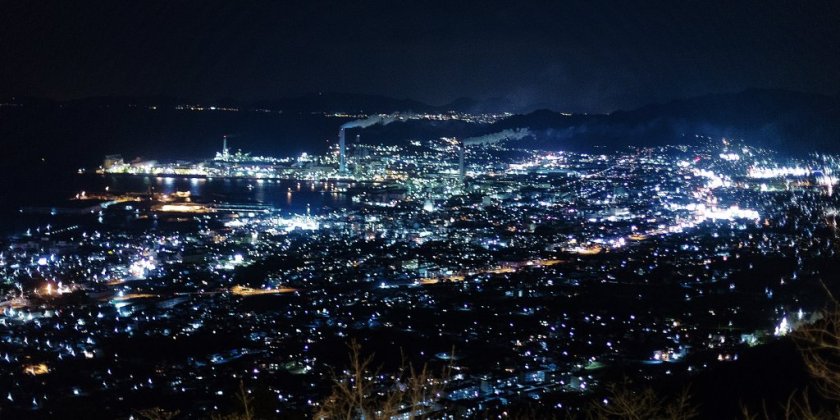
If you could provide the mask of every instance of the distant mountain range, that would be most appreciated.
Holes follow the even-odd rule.
[[[325,93],[244,104],[224,99],[200,105],[238,108],[244,112],[185,112],[175,110],[175,106],[197,103],[172,97],[98,97],[61,102],[35,98],[17,98],[0,102],[23,106],[0,106],[0,141],[22,158],[5,164],[42,161],[42,157],[51,157],[69,165],[89,165],[109,153],[123,153],[128,157],[177,158],[206,156],[218,149],[222,135],[232,135],[232,146],[259,153],[278,154],[306,151],[319,153],[334,141],[338,126],[348,120],[339,118],[325,118],[312,114],[341,112],[350,113],[434,112],[456,111],[476,113],[512,111],[505,99],[478,100],[460,99],[439,107],[417,101],[372,95]],[[840,153],[840,95],[829,96],[778,90],[747,90],[740,93],[708,95],[646,106],[633,110],[593,115],[560,113],[548,110],[527,110],[492,124],[472,124],[461,121],[412,121],[368,128],[352,134],[361,134],[364,142],[396,142],[445,136],[470,137],[517,128],[529,128],[535,136],[518,141],[524,146],[572,150],[591,150],[593,146],[615,147],[691,143],[696,135],[745,139],[747,143],[794,153],[820,151]],[[275,112],[255,112],[268,109]]]
[[[453,111],[471,113],[527,112],[533,109],[514,109],[511,103],[501,98],[496,98],[484,100],[476,100],[468,98],[460,98],[447,104],[437,106],[410,99],[397,99],[384,96],[342,93],[320,93],[269,101],[261,101],[251,105],[259,108],[278,109],[287,112],[336,112],[359,113],[389,113],[397,111],[404,112],[431,113],[437,113]]]
[[[715,138],[741,138],[748,144],[796,154],[818,151],[840,153],[840,95],[821,95],[779,90],[765,90],[753,89],[736,93],[708,95],[649,105],[634,110],[618,111],[607,114],[569,114],[544,109],[514,115],[489,126],[459,127],[459,131],[452,131],[452,125],[441,125],[436,132],[434,126],[417,127],[395,124],[384,127],[373,127],[365,132],[369,139],[383,141],[410,137],[413,130],[420,130],[426,136],[476,136],[518,128],[529,128],[535,135],[519,141],[520,145],[547,149],[590,150],[595,146],[613,148],[627,146],[651,146],[669,144],[689,144],[696,141],[695,134]],[[493,109],[486,103],[465,100],[454,102],[448,109],[464,109],[470,106]],[[503,106],[503,102],[497,102],[493,106]]]
[[[199,101],[167,96],[130,97],[126,96],[101,96],[62,101],[36,97],[19,97],[6,99],[5,102],[36,106],[101,107],[119,107],[128,105],[170,107],[187,104],[238,108],[245,110],[264,110],[281,111],[285,113],[380,113],[402,112],[438,113],[451,111],[469,113],[500,113],[504,112],[521,113],[534,111],[536,107],[518,107],[504,98],[492,98],[480,100],[468,98],[460,98],[444,105],[432,105],[411,99],[399,99],[378,95],[329,92],[331,93],[314,93],[298,96],[249,102],[226,98],[209,101]]]
[[[820,151],[840,153],[840,95],[829,96],[778,90],[748,90],[739,93],[710,95],[646,106],[630,111],[619,111],[602,115],[566,115],[546,110],[542,110],[523,115],[516,115],[495,124],[487,130],[498,131],[510,128],[527,127],[536,133],[535,143],[541,147],[576,149],[600,145],[610,147],[633,145],[639,146],[690,143],[695,134],[721,138],[740,138],[750,144],[793,153]]]

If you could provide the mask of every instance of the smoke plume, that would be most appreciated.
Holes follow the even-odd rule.
[[[514,129],[506,129],[499,132],[489,134],[481,136],[473,137],[463,140],[463,145],[470,145],[493,144],[505,140],[518,140],[532,135],[531,131],[526,128],[516,128]]]
[[[384,126],[396,120],[398,117],[391,115],[384,116],[380,115],[373,115],[369,117],[364,119],[362,119],[348,122],[342,125],[340,129],[357,128],[364,128],[369,127],[373,125],[380,124]]]

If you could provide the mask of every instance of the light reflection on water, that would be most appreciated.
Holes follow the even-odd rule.
[[[194,200],[203,202],[212,201],[268,205],[294,213],[304,213],[308,204],[314,211],[323,207],[338,208],[348,205],[350,201],[346,194],[337,194],[331,190],[331,184],[311,181],[261,180],[221,178],[209,179],[203,178],[138,176],[99,176],[100,185],[90,185],[102,191],[107,185],[112,193],[136,193],[149,192],[169,194],[189,191]],[[96,191],[92,187],[89,191]]]
[[[57,218],[36,214],[25,214],[18,211],[23,207],[40,207],[57,206],[82,191],[92,194],[105,192],[116,193],[171,193],[189,191],[194,200],[200,202],[222,202],[236,204],[249,204],[268,205],[290,213],[304,214],[309,204],[312,212],[316,214],[326,207],[336,209],[351,205],[351,199],[345,194],[335,192],[333,183],[301,181],[298,188],[298,181],[270,180],[256,180],[220,178],[172,177],[75,174],[73,176],[34,180],[25,188],[10,188],[11,192],[0,198],[0,235],[23,232],[28,228],[59,222]]]

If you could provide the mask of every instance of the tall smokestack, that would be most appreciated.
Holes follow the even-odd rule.
[[[339,173],[346,173],[346,154],[345,129],[350,128],[365,128],[377,124],[386,125],[398,119],[396,115],[389,115],[384,117],[379,115],[372,115],[367,118],[348,122],[342,125],[339,134],[340,159],[339,168]]]
[[[345,132],[345,128],[342,127],[339,132],[339,146],[340,148],[339,173],[346,173],[346,149]]]
[[[465,145],[462,140],[459,144],[459,179],[463,184],[465,177]]]

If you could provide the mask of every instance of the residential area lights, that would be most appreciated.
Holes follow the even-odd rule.
[[[347,178],[337,179],[337,152],[291,158],[251,158],[244,154],[189,163],[112,163],[102,172],[142,176],[166,186],[165,177],[253,177],[254,193],[274,183],[293,201],[304,192],[347,197],[342,203],[293,214],[265,204],[222,202],[218,196],[149,193],[125,196],[109,192],[81,194],[73,200],[107,200],[110,204],[73,225],[40,226],[10,240],[0,252],[0,273],[6,285],[1,300],[0,363],[8,374],[8,403],[20,409],[33,410],[90,398],[105,402],[127,401],[142,394],[152,404],[165,400],[198,401],[191,409],[202,415],[218,414],[241,380],[266,392],[276,413],[313,412],[344,356],[335,352],[355,337],[380,354],[401,354],[392,343],[408,343],[402,354],[420,363],[453,364],[456,369],[441,403],[469,411],[522,399],[533,402],[551,396],[599,392],[605,370],[616,363],[644,368],[649,380],[696,373],[735,360],[748,348],[786,334],[808,320],[823,303],[819,280],[827,268],[820,262],[835,255],[837,197],[831,194],[839,161],[823,156],[794,161],[732,141],[699,141],[694,145],[628,149],[609,154],[530,150],[510,141],[466,147],[462,177],[459,142],[433,138],[401,146],[353,145],[347,149]],[[138,342],[155,342],[155,352],[141,351]],[[483,354],[505,355],[488,363]]]

